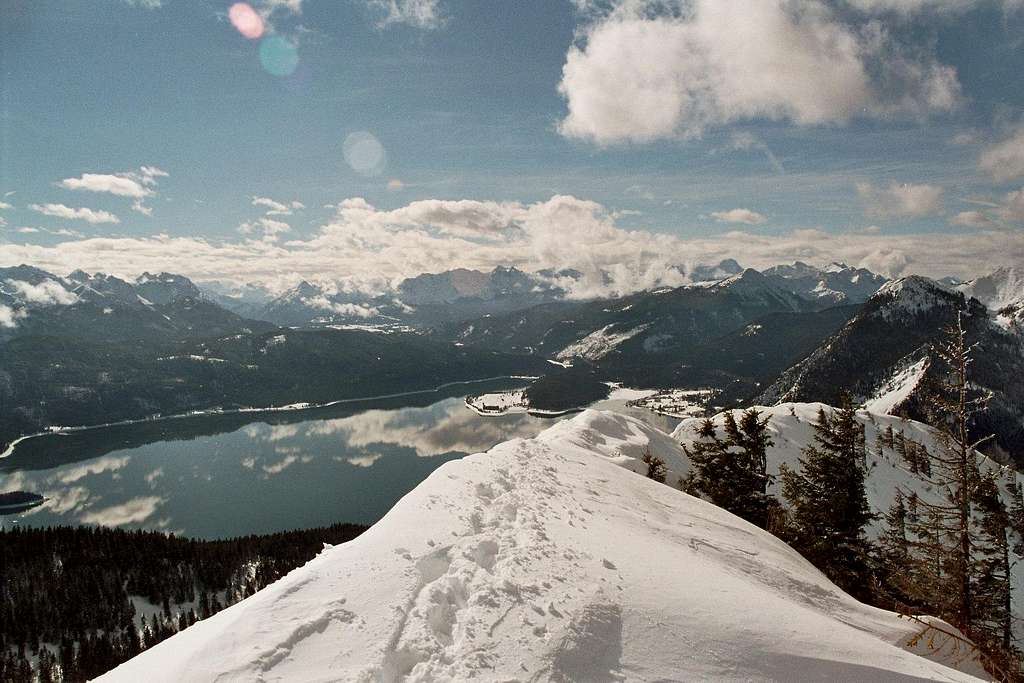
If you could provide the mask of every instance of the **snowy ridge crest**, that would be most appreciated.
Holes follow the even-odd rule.
[[[852,600],[780,540],[716,507],[629,471],[638,468],[637,456],[649,449],[677,469],[685,466],[685,455],[672,438],[628,416],[587,410],[530,440],[512,440],[483,453],[445,464],[395,506],[379,523],[351,543],[329,549],[272,586],[159,644],[104,676],[103,681],[322,680],[371,681],[515,681],[798,680],[939,679],[965,682],[981,671],[969,660],[957,671],[943,664],[953,661],[952,653],[939,650],[922,657],[903,648],[921,626]]]

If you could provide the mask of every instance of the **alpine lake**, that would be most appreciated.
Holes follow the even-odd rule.
[[[445,462],[487,450],[508,439],[533,437],[558,420],[519,413],[483,416],[465,407],[465,395],[516,388],[514,379],[450,386],[441,391],[289,411],[198,415],[45,435],[21,441],[9,456],[0,460],[0,492],[20,490],[41,494],[45,502],[27,510],[0,515],[0,529],[18,526],[97,525],[162,530],[189,537],[213,539],[323,526],[338,522],[371,524],[381,518],[396,502]],[[661,429],[671,429],[676,421],[611,399],[591,406],[634,414]]]

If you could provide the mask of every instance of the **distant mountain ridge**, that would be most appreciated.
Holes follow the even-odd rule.
[[[22,265],[11,268],[0,268],[0,304],[10,311],[8,324],[0,326],[0,340],[29,335],[43,335],[98,341],[143,339],[157,341],[204,337],[238,331],[264,331],[274,328],[270,323],[246,319],[222,307],[205,296],[193,282],[184,276],[165,273],[154,275],[147,273],[132,281],[101,273],[89,274],[79,269],[63,277],[33,267]]]
[[[230,288],[216,283],[210,287],[209,296],[222,305],[245,316],[289,326],[341,324],[410,325],[421,329],[480,317],[500,315],[554,302],[581,300],[571,291],[583,278],[583,273],[573,269],[543,270],[531,273],[512,267],[499,266],[490,271],[458,268],[438,273],[426,273],[404,279],[386,293],[368,293],[341,286],[337,283],[301,281],[286,291],[275,296],[255,286]],[[726,285],[725,281],[741,275],[750,295],[761,295],[772,289],[777,298],[812,302],[817,308],[863,302],[886,281],[884,277],[863,269],[837,264],[824,268],[817,268],[801,262],[759,271],[744,268],[733,259],[725,259],[714,265],[697,264],[688,268],[679,265],[674,271],[679,278],[685,276],[694,286],[713,287]],[[612,297],[586,297],[590,300],[619,300],[634,294]],[[603,285],[611,286],[613,279],[610,273],[603,273]],[[758,275],[765,276],[755,285],[748,285]],[[654,287],[651,291],[667,290],[672,287]]]
[[[887,282],[887,278],[863,268],[856,268],[840,263],[834,263],[825,268],[817,268],[798,261],[790,265],[781,265],[766,269],[763,273],[768,280],[779,286],[807,299],[819,301],[824,305],[832,305],[848,303],[863,303]]]

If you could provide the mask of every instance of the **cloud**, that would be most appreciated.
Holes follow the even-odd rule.
[[[144,199],[156,194],[154,189],[158,182],[158,178],[168,177],[169,173],[153,166],[141,166],[137,171],[109,174],[86,173],[77,178],[65,178],[57,184],[66,189],[112,194],[116,196],[134,199],[131,208],[135,211],[147,216],[152,216],[152,210],[143,204]]]
[[[152,10],[162,7],[162,0],[121,0],[126,4],[133,7]]]
[[[444,24],[445,20],[440,8],[439,0],[367,0],[368,7],[380,16],[377,24],[382,28],[395,24],[404,24],[415,28],[427,30],[439,28]]]
[[[890,248],[882,248],[874,250],[860,259],[856,266],[865,268],[873,272],[884,274],[890,277],[897,277],[903,275],[912,262],[911,257],[902,250]]]
[[[745,131],[741,131],[732,133],[730,144],[732,150],[744,150],[755,149],[761,151],[770,165],[777,174],[785,174],[785,169],[780,161],[764,141],[752,133]]]
[[[402,180],[395,178],[391,178],[387,183],[386,188],[390,191],[399,191],[404,189],[404,184]]]
[[[522,206],[516,203],[467,200],[431,200],[414,201],[405,207],[380,214],[379,219],[384,223],[419,227],[430,226],[450,234],[474,237],[496,237],[505,231],[517,228],[524,217]],[[354,210],[360,211],[366,207],[360,206]]]
[[[754,225],[758,225],[767,222],[768,218],[757,212],[742,208],[737,208],[726,211],[716,212],[712,212],[711,216],[719,222],[726,223]]]
[[[87,173],[78,178],[68,178],[59,182],[61,186],[68,189],[107,193],[123,197],[129,197],[138,199],[149,196],[152,192],[140,181],[127,176],[117,175]]]
[[[986,228],[993,227],[997,224],[983,211],[972,210],[958,213],[949,220],[951,224],[965,227],[980,228]]]
[[[942,213],[944,188],[926,184],[901,184],[893,182],[886,188],[877,187],[870,183],[863,182],[856,185],[857,192],[864,206],[865,215],[874,218],[918,218]]]
[[[998,218],[1005,223],[1012,224],[1024,224],[1024,187],[1019,190],[1010,192],[1005,195],[1003,199],[1003,204],[995,212]]]
[[[305,205],[297,201],[285,202],[279,202],[270,198],[257,196],[252,196],[252,205],[267,208],[266,215],[291,215],[293,210],[304,209]]]
[[[907,17],[925,12],[950,15],[961,13],[988,4],[993,4],[988,0],[846,0],[847,4],[861,11],[871,14],[892,14]],[[1020,4],[1019,0],[1003,0],[1002,4],[1007,11]]]
[[[951,218],[950,222],[955,225],[976,228],[996,228],[1011,229],[1024,225],[1024,187],[1019,190],[1008,192],[1000,200],[991,202],[977,200],[973,202],[982,205],[986,208],[978,210],[963,211]]]
[[[624,194],[636,196],[647,201],[653,201],[656,199],[652,189],[643,185],[632,185],[623,190]]]
[[[352,316],[364,318],[371,318],[379,315],[379,310],[374,307],[370,307],[349,303],[343,303],[333,302],[324,295],[304,299],[302,302],[311,307],[333,312],[345,316]]]
[[[842,124],[855,117],[884,117],[952,110],[960,101],[960,89],[955,70],[924,54],[911,55],[894,41],[877,21],[854,26],[839,21],[820,0],[725,0],[663,1],[633,0],[619,4],[584,30],[581,42],[569,48],[558,88],[569,108],[559,127],[561,134],[603,145],[701,135],[705,129],[745,120],[768,119],[803,125]]]
[[[295,14],[301,14],[302,8],[303,0],[260,0],[258,3],[261,9],[270,13],[280,10],[283,10]]]
[[[51,204],[41,205],[32,203],[28,208],[44,215],[66,219],[83,220],[91,224],[112,223],[120,223],[120,219],[112,213],[102,210],[95,210],[87,208],[74,208],[61,204]]]
[[[84,234],[78,231],[71,230],[66,228],[50,229],[42,227],[27,226],[17,227],[18,234],[46,234],[55,236],[79,238],[83,238]],[[4,224],[0,221],[0,225]]]
[[[6,202],[0,201],[0,210],[7,210],[12,208],[14,207],[10,204]]]
[[[383,294],[405,277],[459,267],[489,270],[500,265],[529,270],[574,268],[584,274],[580,280],[564,282],[574,297],[609,296],[662,286],[676,286],[688,282],[684,274],[695,264],[717,263],[724,258],[734,258],[747,266],[758,268],[799,260],[822,265],[838,260],[853,264],[882,262],[894,268],[902,254],[917,273],[931,276],[973,276],[999,265],[1024,262],[1024,231],[974,228],[960,232],[839,233],[814,229],[772,230],[731,230],[709,237],[687,237],[620,226],[613,212],[596,202],[565,195],[557,195],[536,203],[463,201],[459,205],[477,218],[475,223],[459,213],[423,211],[416,202],[390,211],[379,209],[360,197],[340,201],[337,213],[310,238],[271,242],[251,239],[224,241],[160,234],[149,237],[96,237],[47,245],[6,243],[0,251],[0,265],[32,264],[56,273],[79,268],[133,278],[145,271],[176,271],[200,281],[216,280],[234,284],[258,282],[277,292],[293,286],[301,279],[338,282],[341,289]],[[466,224],[476,224],[482,231],[463,230]],[[480,212],[493,217],[479,225]]]
[[[17,327],[17,320],[24,318],[27,314],[23,309],[13,308],[4,304],[0,304],[0,328],[5,328],[9,329]]]
[[[59,283],[53,280],[45,280],[37,284],[33,284],[25,281],[19,281],[8,279],[7,284],[14,288],[14,295],[27,303],[46,305],[71,305],[78,301],[77,295],[66,289]]]
[[[287,223],[266,217],[262,217],[253,221],[241,223],[238,229],[240,233],[248,235],[260,232],[263,240],[270,241],[276,241],[280,235],[291,230],[291,226]]]
[[[135,200],[131,206],[132,210],[142,214],[148,217],[152,215],[152,208],[146,206],[139,200]]]
[[[1009,137],[985,149],[979,157],[978,165],[981,170],[989,174],[996,182],[1005,182],[1024,177],[1024,126]]]

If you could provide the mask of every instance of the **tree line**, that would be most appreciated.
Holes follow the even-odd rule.
[[[15,683],[88,680],[105,672],[199,620],[204,619],[268,585],[321,552],[324,543],[337,544],[353,539],[366,528],[348,523],[328,527],[212,541],[181,538],[161,532],[90,527],[17,528],[0,532],[0,681]],[[133,595],[155,606],[148,618],[137,613]]]
[[[934,614],[956,627],[977,646],[980,661],[1000,680],[1023,680],[1020,649],[1013,634],[1012,566],[1024,556],[1024,494],[1013,472],[979,466],[978,441],[968,435],[972,419],[985,408],[987,397],[970,383],[972,345],[968,344],[959,316],[930,354],[941,370],[925,389],[930,424],[937,428],[939,442],[931,449],[888,427],[880,432],[872,448],[866,443],[865,430],[847,393],[834,411],[820,410],[813,425],[814,441],[802,449],[798,467],[780,466],[781,500],[768,491],[777,480],[767,470],[766,452],[774,445],[766,418],[756,409],[724,414],[721,428],[709,417],[698,428],[696,442],[684,448],[691,462],[691,473],[677,484],[685,491],[705,499],[773,533],[802,554],[838,586],[863,602],[905,614]],[[880,519],[870,509],[865,488],[870,456],[882,456],[887,450],[896,455],[901,467],[917,485],[898,487],[892,507]],[[664,481],[664,463],[648,455],[648,476]],[[882,534],[871,541],[867,527],[881,520]],[[925,498],[917,490],[931,491]]]

